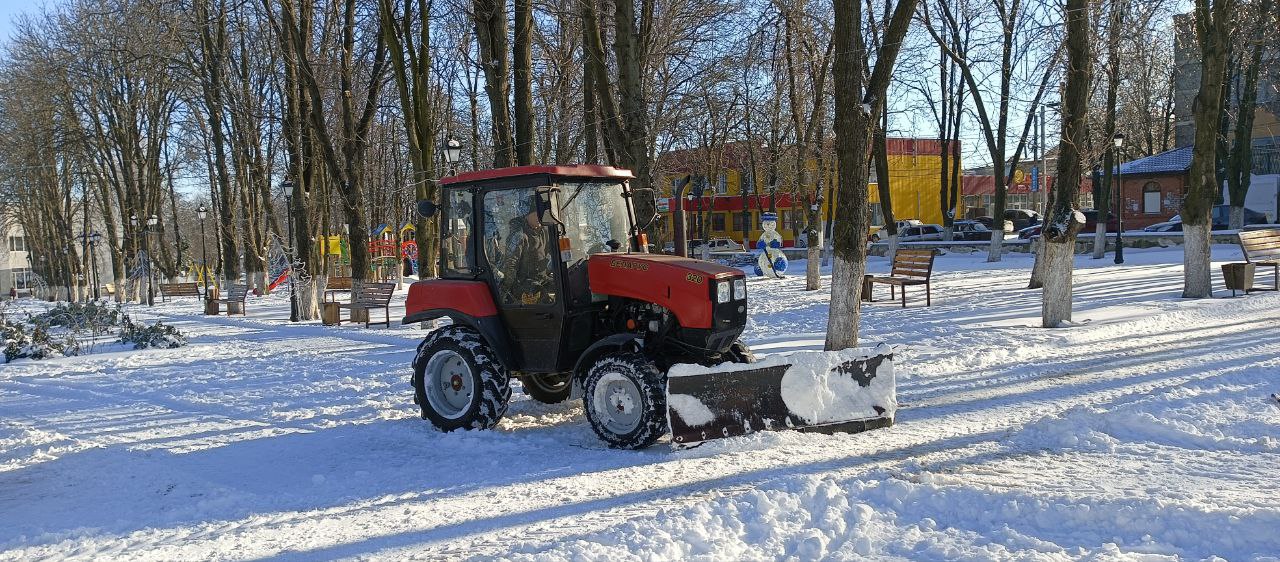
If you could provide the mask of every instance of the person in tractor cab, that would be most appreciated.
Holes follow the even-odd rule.
[[[525,199],[519,207],[522,212],[508,221],[507,237],[504,252],[498,261],[496,272],[502,277],[499,285],[504,302],[522,304],[547,304],[555,301],[552,287],[552,273],[550,269],[549,236],[546,227],[540,223],[536,204]]]

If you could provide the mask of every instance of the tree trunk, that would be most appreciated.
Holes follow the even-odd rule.
[[[1121,163],[1115,156],[1117,150],[1113,146],[1112,141],[1116,132],[1116,105],[1121,76],[1119,69],[1119,56],[1121,28],[1123,24],[1123,13],[1126,5],[1114,0],[1110,7],[1111,12],[1108,24],[1107,41],[1107,91],[1103,140],[1108,148],[1104,157],[1102,181],[1094,191],[1097,211],[1097,224],[1104,235],[1109,215],[1109,205],[1105,203],[1113,201],[1110,192],[1113,184],[1114,169]],[[1092,257],[1100,260],[1105,255],[1106,237],[1095,234]]]
[[[532,88],[532,73],[533,11],[532,0],[514,0],[514,35],[513,50],[514,72],[515,159],[517,165],[532,165],[534,161],[534,114]]]
[[[1088,135],[1087,111],[1091,77],[1088,0],[1068,0],[1066,6],[1067,17],[1065,42],[1067,53],[1066,85],[1063,98],[1063,122],[1057,167],[1057,180],[1053,188],[1051,209],[1046,218],[1042,234],[1044,258],[1042,308],[1042,326],[1048,328],[1059,327],[1072,320],[1072,271],[1077,234],[1084,224],[1083,216],[1075,209],[1083,169],[1081,149]]]
[[[883,110],[893,67],[916,5],[916,0],[900,0],[885,30],[874,68],[864,85],[863,77],[867,58],[862,33],[862,19],[858,3],[853,0],[834,0],[834,43],[833,89],[835,94],[835,123],[838,188],[830,303],[825,350],[838,350],[857,346],[860,320],[860,289],[866,265],[866,239],[868,228],[868,151],[878,112]]]
[[[1212,296],[1211,287],[1210,252],[1211,209],[1221,188],[1216,171],[1218,141],[1228,43],[1230,38],[1231,16],[1237,4],[1234,0],[1197,0],[1195,10],[1196,35],[1201,54],[1202,68],[1200,86],[1194,102],[1195,135],[1188,183],[1182,209],[1184,240],[1184,298],[1207,298]]]
[[[504,0],[473,0],[473,14],[481,66],[483,70],[486,95],[489,101],[494,153],[493,166],[497,168],[510,166],[515,162],[509,104],[510,80],[508,48],[506,5]]]

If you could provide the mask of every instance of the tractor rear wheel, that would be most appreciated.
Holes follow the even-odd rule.
[[[568,399],[572,391],[572,372],[567,373],[533,374],[524,375],[520,377],[525,394],[540,402],[548,404],[557,404]]]
[[[585,384],[584,409],[595,433],[612,448],[639,449],[651,445],[668,431],[665,374],[659,371],[652,361],[637,353],[622,352],[604,355],[589,368]]]
[[[458,429],[492,429],[506,412],[511,393],[509,375],[505,368],[495,360],[493,352],[479,334],[466,327],[450,326],[433,332],[420,346],[414,362],[414,377],[415,401],[421,408],[422,416],[443,432]]]

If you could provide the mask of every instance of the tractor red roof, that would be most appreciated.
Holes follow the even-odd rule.
[[[468,172],[441,179],[441,184],[467,183],[485,180],[543,174],[561,176],[576,177],[633,179],[634,175],[628,170],[616,168],[611,166],[589,165],[556,166],[552,165],[532,165],[481,170]]]

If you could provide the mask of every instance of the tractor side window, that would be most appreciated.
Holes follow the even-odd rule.
[[[539,222],[533,193],[528,189],[489,191],[484,195],[485,255],[492,268],[499,298],[503,304],[512,305],[553,304],[556,300],[555,278],[552,257],[552,245],[556,243],[550,235],[547,227]]]
[[[562,259],[566,267],[568,290],[574,302],[606,300],[607,296],[590,294],[586,265],[588,256],[593,254],[622,251],[626,250],[629,234],[629,218],[621,182],[565,182],[560,185],[560,219],[564,225],[564,234],[568,247]]]
[[[445,208],[439,220],[445,221],[442,244],[443,250],[444,273],[470,275],[474,272],[475,258],[472,244],[473,224],[472,191],[463,189],[445,189]]]

